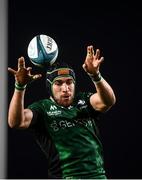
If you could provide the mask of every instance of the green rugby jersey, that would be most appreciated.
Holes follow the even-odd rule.
[[[97,132],[97,128],[95,122],[100,112],[95,111],[90,105],[89,100],[91,93],[79,93],[75,98],[71,106],[67,108],[60,106],[54,102],[50,99],[44,99],[34,103],[27,107],[33,111],[34,115],[32,123],[29,129],[31,129],[38,143],[46,155],[48,159],[48,166],[49,178],[76,178],[95,179],[106,178],[105,175],[104,165],[102,153],[102,145],[98,137]]]

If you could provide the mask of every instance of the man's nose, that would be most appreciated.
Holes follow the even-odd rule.
[[[68,86],[65,82],[62,86],[62,90],[65,91],[69,90],[68,89]]]

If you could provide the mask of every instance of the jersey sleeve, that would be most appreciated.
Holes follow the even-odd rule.
[[[38,126],[38,124],[43,124],[44,115],[44,111],[41,103],[40,102],[36,102],[28,106],[28,110],[29,109],[33,112],[33,116],[31,124],[30,123],[30,128],[33,127]]]
[[[38,145],[39,143],[40,147],[44,153],[47,152],[48,152],[49,136],[49,134],[45,124],[45,110],[43,101],[38,101],[40,102],[36,102],[28,106],[28,107],[33,113],[33,118],[31,123],[28,129],[29,131],[34,137],[37,143]]]
[[[93,116],[98,117],[102,114],[102,113],[94,109],[90,103],[90,97],[95,93],[89,92],[84,92],[82,93],[81,94],[82,98],[84,99],[87,105],[88,111],[91,117],[95,117]]]

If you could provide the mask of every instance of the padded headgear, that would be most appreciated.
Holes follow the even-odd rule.
[[[50,96],[51,94],[52,96],[51,87],[51,86],[57,78],[62,77],[72,77],[75,83],[75,73],[71,66],[70,67],[67,63],[63,62],[61,63],[57,62],[59,63],[55,63],[47,70],[46,75],[46,85],[49,89]]]

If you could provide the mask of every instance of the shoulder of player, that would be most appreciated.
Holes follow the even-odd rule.
[[[37,107],[44,108],[49,106],[54,103],[49,99],[42,99],[37,101],[36,101],[29,105],[28,107]]]
[[[92,94],[93,96],[93,93],[91,92],[85,92],[81,91],[80,93],[79,91],[75,97],[76,100],[81,99],[79,98],[85,99],[89,99]]]

